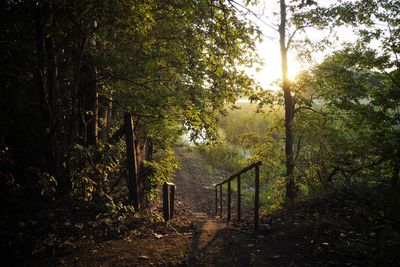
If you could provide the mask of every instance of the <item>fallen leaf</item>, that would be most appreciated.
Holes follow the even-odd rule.
[[[154,232],[154,236],[158,239],[159,239],[163,237],[163,235],[155,233]]]

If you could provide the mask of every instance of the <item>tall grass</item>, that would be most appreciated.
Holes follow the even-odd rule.
[[[257,105],[248,103],[239,103],[239,109],[233,110],[225,117],[220,118],[221,139],[211,144],[202,144],[197,147],[205,156],[210,164],[218,168],[223,168],[233,174],[252,163],[261,160],[263,164],[260,169],[260,204],[264,213],[268,213],[280,208],[283,202],[284,190],[284,181],[283,174],[284,170],[283,145],[281,130],[278,125],[282,118],[282,111],[278,109],[274,111],[270,109],[269,113],[257,113]],[[242,204],[244,210],[251,210],[254,205],[254,171],[250,171],[241,176],[241,182]],[[233,205],[236,205],[236,199],[237,185],[235,179],[231,184]],[[223,188],[225,197],[227,190],[227,184]]]

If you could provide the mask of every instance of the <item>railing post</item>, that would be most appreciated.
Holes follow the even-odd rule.
[[[216,210],[215,214],[217,215],[218,211],[218,189],[216,184],[215,186],[215,212]]]
[[[170,199],[169,190],[167,182],[166,181],[163,185],[163,216],[165,221],[168,221],[170,218]]]
[[[170,197],[169,201],[170,203],[169,202],[170,206],[169,204],[170,219],[173,219],[174,211],[174,199],[175,189],[175,185],[173,184],[171,185],[170,186]]]
[[[228,202],[227,213],[228,219],[227,217],[228,222],[230,221],[231,217],[231,181],[228,181],[228,198],[227,202]]]
[[[222,219],[223,209],[223,199],[222,184],[220,184],[220,215]]]
[[[241,183],[240,174],[237,178],[237,193],[238,191],[237,200],[237,220],[240,221],[241,219]]]
[[[232,186],[231,182],[237,177],[237,217],[238,223],[241,219],[241,206],[242,202],[241,193],[241,175],[255,168],[255,186],[254,209],[254,228],[256,232],[259,227],[259,215],[260,205],[259,201],[260,187],[260,173],[259,167],[263,162],[259,161],[249,165],[220,183],[215,185],[215,205],[216,213],[218,213],[218,185],[219,187],[219,191],[220,197],[219,201],[220,207],[220,215],[222,218],[223,212],[223,190],[222,188],[223,184],[228,183],[227,210],[227,221],[230,222],[232,213],[231,211],[232,207],[232,190],[231,186]]]
[[[256,165],[255,168],[255,193],[254,218],[254,230],[257,231],[259,227],[259,185],[259,165]]]

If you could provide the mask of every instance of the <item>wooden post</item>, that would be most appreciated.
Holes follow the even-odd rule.
[[[167,182],[166,181],[163,185],[163,216],[165,221],[168,221],[170,218],[170,202],[169,187]]]
[[[259,167],[257,164],[255,167],[255,195],[254,220],[254,230],[257,231],[259,227]]]
[[[238,191],[237,200],[237,220],[240,221],[241,219],[241,185],[240,174],[237,178],[237,193]]]
[[[163,188],[163,216],[165,221],[167,221],[173,218],[174,214],[174,200],[175,190],[175,186],[173,183],[165,182],[164,181]]]
[[[129,194],[129,198],[133,205],[135,209],[135,211],[139,211],[138,187],[137,180],[137,175],[136,156],[134,144],[134,135],[132,119],[132,115],[129,113],[125,113],[124,116],[126,134],[125,132],[126,144],[128,175],[127,181]]]
[[[215,187],[215,204],[216,216],[218,212],[218,189],[216,184]]]
[[[174,211],[174,198],[175,190],[175,186],[176,185],[172,184],[170,186],[170,200],[169,198],[170,206],[169,204],[170,212],[170,219],[173,219]]]
[[[230,221],[231,217],[231,181],[228,181],[228,202],[227,213],[228,219],[227,217],[228,222]]]
[[[220,184],[220,215],[222,219],[223,207],[223,199],[222,188],[222,184]]]

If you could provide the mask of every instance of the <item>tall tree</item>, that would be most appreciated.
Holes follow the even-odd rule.
[[[295,165],[294,161],[293,144],[293,138],[292,125],[294,117],[294,104],[293,97],[291,93],[291,87],[290,82],[288,76],[288,60],[287,55],[289,47],[288,47],[286,38],[287,16],[287,8],[285,0],[280,0],[280,14],[279,35],[279,39],[281,58],[282,82],[282,88],[284,96],[285,116],[285,143],[286,165],[286,197],[289,201],[293,201],[295,197],[295,192],[294,169]]]
[[[283,93],[285,113],[285,144],[286,166],[286,198],[289,204],[293,204],[296,196],[295,167],[294,142],[295,139],[293,131],[293,125],[295,114],[299,109],[296,105],[299,102],[293,91],[291,82],[288,76],[289,69],[288,58],[288,52],[292,49],[297,50],[298,56],[307,59],[311,59],[308,49],[315,49],[318,45],[308,38],[306,32],[307,28],[314,28],[321,29],[327,26],[327,21],[321,20],[322,14],[326,13],[327,9],[319,6],[313,1],[295,1],[279,0],[279,13],[280,17],[278,30],[279,36],[279,41],[281,60],[281,66],[282,78],[281,85]],[[320,44],[327,43],[328,39],[320,40]],[[290,11],[290,17],[287,16]]]
[[[172,140],[185,125],[196,133],[212,137],[217,115],[225,109],[226,103],[234,103],[237,96],[253,88],[253,84],[239,65],[252,65],[256,60],[253,53],[255,48],[254,40],[258,35],[254,27],[238,15],[233,7],[222,1],[197,0],[185,1],[68,1],[51,0],[47,1],[2,1],[1,15],[9,19],[1,21],[2,31],[1,53],[2,65],[0,75],[6,84],[1,93],[1,115],[8,120],[1,120],[1,142],[11,150],[15,158],[23,159],[20,170],[34,169],[37,175],[43,173],[57,180],[59,188],[71,189],[71,169],[67,155],[79,144],[85,144],[88,150],[96,146],[102,147],[99,136],[107,137],[107,133],[97,134],[104,124],[99,122],[99,117],[105,117],[100,105],[108,106],[113,103],[114,124],[121,123],[123,112],[132,112],[138,152],[141,160],[153,154],[147,148],[160,151],[168,145],[166,140]],[[98,175],[91,173],[89,178],[97,179]],[[93,167],[97,158],[90,157]],[[27,154],[26,147],[32,147]]]

